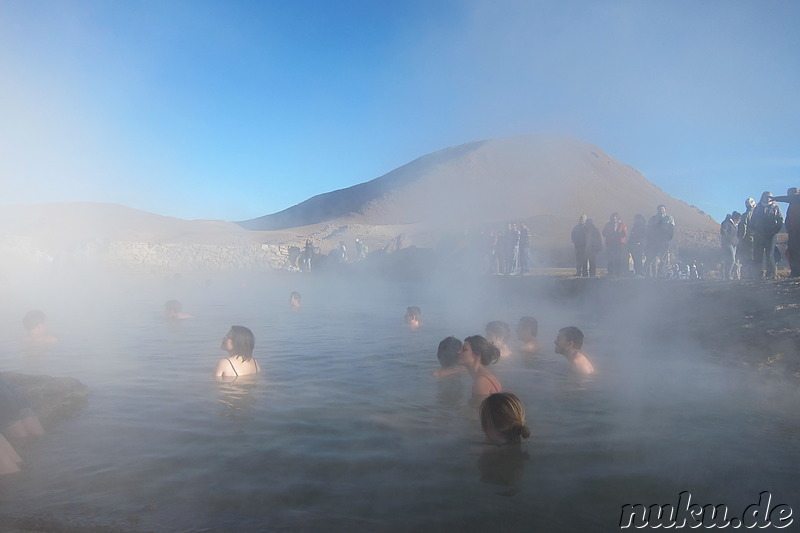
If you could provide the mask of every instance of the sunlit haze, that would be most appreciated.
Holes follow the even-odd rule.
[[[118,203],[154,213],[188,219],[242,220],[277,212],[318,194],[371,180],[425,154],[475,140],[539,133],[566,135],[595,144],[611,156],[634,167],[671,195],[696,206],[719,220],[765,190],[781,193],[798,184],[800,135],[799,3],[743,1],[598,2],[448,1],[137,2],[0,0],[0,173],[4,204],[82,201]]]

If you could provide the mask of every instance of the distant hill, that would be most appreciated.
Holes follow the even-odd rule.
[[[539,136],[522,136],[468,143],[429,154],[373,180],[350,187],[315,196],[284,211],[237,223],[245,229],[262,231],[281,230],[317,224],[399,225],[408,224],[444,231],[500,225],[509,222],[526,221],[534,234],[546,239],[569,240],[569,232],[581,213],[586,213],[600,228],[616,210],[630,226],[635,214],[642,214],[647,218],[654,214],[658,204],[665,204],[676,220],[680,238],[692,237],[702,244],[717,235],[719,223],[696,208],[670,196],[647,180],[635,169],[614,159],[596,146],[570,138]]]
[[[0,212],[0,236],[11,235],[31,238],[44,251],[52,255],[60,254],[77,243],[93,241],[102,244],[114,241],[144,242],[155,243],[171,242],[221,244],[253,242],[254,238],[252,233],[231,222],[216,220],[185,220],[153,214],[117,204],[85,202],[67,202],[46,204],[5,206]]]

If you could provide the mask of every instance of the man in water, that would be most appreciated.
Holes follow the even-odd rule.
[[[555,352],[564,355],[576,371],[582,374],[594,374],[594,369],[591,363],[585,355],[580,352],[584,339],[584,335],[580,329],[574,326],[561,328],[555,341]]]
[[[299,292],[295,291],[291,292],[289,300],[291,310],[295,310],[299,309],[301,305],[300,300],[301,302],[301,296]]]
[[[404,316],[405,321],[410,330],[414,330],[418,329],[420,325],[421,309],[416,306],[412,306],[407,308],[407,312]]]
[[[800,192],[797,187],[792,187],[787,190],[787,196],[772,197],[774,201],[785,202],[789,203],[786,213],[785,224],[788,235],[788,245],[787,254],[791,272],[790,277],[800,277]]]
[[[647,226],[647,245],[645,271],[649,277],[662,275],[664,271],[666,259],[669,250],[669,246],[674,234],[675,223],[673,217],[667,214],[665,205],[662,204],[657,206],[657,213],[649,219]]]

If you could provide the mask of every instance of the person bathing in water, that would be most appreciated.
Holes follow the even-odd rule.
[[[586,356],[580,352],[584,339],[584,335],[582,331],[573,325],[568,327],[561,328],[555,341],[555,352],[564,355],[576,371],[582,374],[593,374],[594,370],[593,366]]]
[[[516,444],[530,437],[531,432],[526,424],[524,406],[517,396],[512,393],[504,392],[499,392],[490,395],[483,400],[480,406],[480,417],[481,427],[484,432],[489,443],[501,445],[510,444]]]
[[[176,321],[185,319],[192,318],[191,315],[182,312],[182,307],[181,303],[177,300],[170,300],[165,303],[165,320],[170,321]]]
[[[462,342],[456,338],[451,336],[441,341],[438,346],[437,355],[441,368],[431,372],[434,377],[445,377],[463,372],[461,365],[458,365],[459,361],[459,352],[462,347]]]
[[[27,330],[27,334],[24,340],[27,344],[40,346],[54,344],[59,340],[56,337],[48,333],[45,324],[45,316],[43,312],[38,310],[31,310],[23,318],[23,327]]]
[[[260,368],[258,362],[251,356],[254,348],[254,336],[250,329],[240,326],[232,326],[230,330],[223,339],[221,345],[221,349],[228,352],[229,356],[219,360],[214,373],[214,377],[236,377],[244,375],[256,374],[260,372]]]
[[[537,352],[539,347],[537,339],[538,329],[538,321],[533,316],[525,316],[520,318],[516,330],[516,334],[518,342],[518,350],[523,353],[530,354]]]
[[[490,343],[483,337],[479,335],[466,337],[459,352],[459,363],[466,367],[473,379],[471,403],[476,404],[489,395],[503,390],[499,381],[486,367],[500,359],[500,352],[498,348]]]
[[[418,329],[421,323],[420,321],[421,315],[421,309],[416,306],[407,307],[407,311],[404,317],[405,322],[409,329],[414,330]]]
[[[487,324],[485,328],[486,338],[490,343],[497,347],[500,352],[500,357],[504,358],[510,355],[511,351],[507,344],[510,337],[510,328],[507,323],[500,321],[492,321]]]
[[[289,301],[291,310],[295,310],[299,309],[301,305],[300,300],[301,302],[301,296],[299,292],[293,291],[290,295]]]

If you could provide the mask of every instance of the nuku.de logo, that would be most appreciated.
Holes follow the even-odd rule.
[[[772,496],[769,491],[764,491],[759,494],[759,502],[748,506],[740,516],[729,516],[728,507],[723,504],[715,504],[700,505],[691,503],[691,493],[687,491],[680,492],[677,505],[668,504],[664,505],[655,504],[648,506],[641,504],[625,504],[622,508],[619,526],[621,529],[632,528],[695,528],[699,527],[710,528],[741,528],[762,528],[773,527],[779,529],[787,527],[793,523],[791,506],[784,504],[777,504],[771,507]]]

